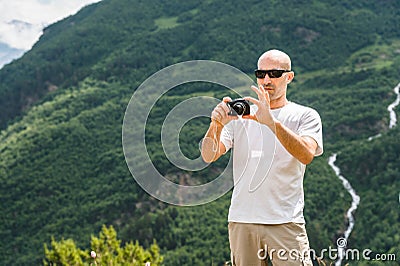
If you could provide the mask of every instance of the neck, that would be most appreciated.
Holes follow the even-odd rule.
[[[290,102],[285,98],[287,97],[283,97],[275,100],[271,100],[270,103],[270,109],[277,109],[282,107],[288,104]]]

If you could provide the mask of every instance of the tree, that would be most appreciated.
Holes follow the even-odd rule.
[[[99,232],[99,237],[93,236],[91,238],[91,251],[86,250],[82,250],[76,247],[74,240],[70,239],[66,240],[62,239],[58,243],[52,236],[51,246],[50,250],[44,243],[45,255],[44,265],[122,265],[139,266],[148,265],[155,266],[160,265],[163,259],[159,252],[159,248],[155,241],[153,243],[148,249],[144,249],[137,241],[134,244],[133,242],[125,243],[124,247],[121,247],[121,240],[117,240],[117,233],[113,227],[113,225],[107,228],[104,224],[100,233]]]

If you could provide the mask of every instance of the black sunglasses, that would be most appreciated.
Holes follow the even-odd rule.
[[[255,72],[255,76],[260,79],[264,79],[267,74],[268,74],[269,78],[279,78],[284,74],[282,73],[291,72],[291,70],[279,70],[275,69],[269,70],[260,70],[256,69]]]

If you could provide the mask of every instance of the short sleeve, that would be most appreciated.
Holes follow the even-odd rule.
[[[300,136],[308,136],[312,138],[316,141],[318,146],[315,153],[315,156],[320,156],[323,152],[323,145],[322,128],[322,124],[321,119],[318,113],[318,112],[313,109],[307,107],[308,111],[304,113],[301,119],[301,122],[299,127],[298,132]]]

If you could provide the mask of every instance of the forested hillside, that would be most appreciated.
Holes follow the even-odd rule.
[[[73,238],[80,247],[86,247],[90,235],[99,232],[103,224],[113,226],[123,241],[137,241],[147,249],[156,240],[164,259],[164,265],[222,265],[230,259],[226,220],[231,193],[203,206],[183,207],[168,205],[150,196],[135,182],[126,165],[121,140],[123,118],[128,103],[133,93],[148,77],[167,66],[189,60],[213,60],[229,64],[252,76],[259,55],[269,48],[278,48],[290,54],[296,76],[288,91],[290,100],[313,107],[320,113],[324,128],[325,155],[315,159],[307,169],[305,180],[305,215],[312,248],[317,251],[336,246],[336,239],[342,235],[347,226],[346,213],[352,200],[326,161],[332,153],[338,153],[337,163],[361,198],[359,206],[354,214],[356,223],[348,244],[349,248],[370,249],[375,253],[395,253],[400,260],[399,174],[400,132],[398,127],[389,130],[389,115],[386,107],[396,99],[393,89],[400,81],[400,1],[341,1],[232,1],[212,0],[207,1],[105,0],[85,8],[75,15],[48,27],[30,52],[0,69],[0,211],[0,265],[38,265],[44,258],[44,243],[50,246],[51,239]],[[194,96],[222,97],[231,93],[226,87],[197,82],[180,86],[161,97],[151,113],[146,129],[146,147],[153,162],[161,173],[177,183],[191,184],[206,183],[223,169],[229,156],[199,172],[185,171],[169,162],[160,143],[160,125],[173,106]],[[180,138],[182,152],[192,158],[199,157],[198,145],[208,126],[208,118],[195,118],[183,127]],[[351,261],[349,265],[372,265],[367,261]],[[379,133],[383,136],[370,141],[366,139]]]

